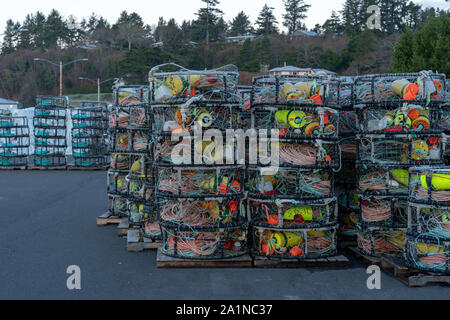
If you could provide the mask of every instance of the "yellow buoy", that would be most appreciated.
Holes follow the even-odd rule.
[[[391,172],[392,176],[395,180],[397,182],[406,187],[409,185],[409,174],[408,170],[404,169],[393,169]]]
[[[431,181],[431,184],[432,190],[437,191],[450,190],[450,174],[433,174]],[[422,175],[420,178],[423,189],[424,187],[427,191],[428,190],[427,175]]]
[[[423,243],[418,243],[417,242],[416,247],[421,254],[443,254],[444,252],[444,248],[442,247],[437,247],[439,246]]]
[[[393,82],[392,87],[393,92],[400,97],[405,100],[412,100],[416,99],[419,89],[417,84],[414,84],[405,79],[401,79]]]
[[[284,214],[284,220],[294,220],[294,218],[298,215],[302,216],[305,221],[312,221],[314,218],[313,212],[313,208],[311,207],[297,207],[299,208],[294,208],[287,210]]]
[[[421,161],[425,159],[429,154],[429,148],[426,142],[422,140],[417,140],[412,143],[412,147],[411,154],[413,160],[417,161]]]
[[[286,247],[293,247],[298,246],[303,242],[303,238],[300,234],[289,232],[276,232],[271,235],[270,242],[275,244],[276,245],[281,248]]]

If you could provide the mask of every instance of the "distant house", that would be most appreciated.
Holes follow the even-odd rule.
[[[302,68],[300,68],[292,66],[283,66],[285,67],[280,67],[269,70],[269,74],[274,75],[320,75],[335,76],[336,74],[337,73],[324,69]]]
[[[233,36],[225,37],[225,41],[229,43],[243,43],[248,39],[253,40],[261,37],[253,35],[245,35],[243,36]]]
[[[11,112],[20,108],[21,104],[20,102],[0,98],[0,114],[3,110],[3,112],[7,111]]]
[[[292,35],[295,37],[321,37],[322,35],[312,31],[304,30],[298,30]]]

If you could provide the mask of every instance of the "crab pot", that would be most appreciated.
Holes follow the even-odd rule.
[[[282,230],[274,228],[254,227],[252,225],[251,230],[253,237],[253,247],[252,251],[254,255],[259,256],[266,257],[270,259],[314,259],[330,257],[337,255],[337,224],[332,224],[317,228],[310,228],[306,227],[302,229]]]
[[[99,129],[106,130],[107,126],[108,117],[106,109],[106,105],[100,106],[89,106],[82,103],[82,106],[71,111],[71,116],[73,124],[73,128],[77,128],[82,129],[86,128],[91,129]]]
[[[121,217],[128,217],[128,205],[126,197],[121,196],[117,195],[108,194],[108,210],[112,216],[123,218]]]
[[[133,226],[144,226],[144,222],[149,219],[153,218],[154,220],[155,216],[154,206],[153,202],[149,203],[145,201],[140,201],[133,199],[132,200],[128,199],[127,202],[127,215],[129,219],[129,223]]]
[[[284,138],[300,138],[304,137],[327,138],[336,138],[339,134],[338,128],[339,126],[339,111],[330,107],[322,106],[312,107],[304,106],[290,107],[286,105],[277,107],[271,106],[255,106],[252,110],[252,129],[264,129],[271,130],[275,129],[279,130],[279,135]]]
[[[109,194],[114,195],[124,196],[124,197],[128,196],[129,190],[129,186],[130,182],[127,178],[127,174],[125,173],[117,172],[109,170],[107,174],[107,189]]]
[[[149,157],[153,155],[154,139],[152,135],[149,130],[144,130],[140,129],[138,130],[133,130],[129,131],[129,147],[132,153],[147,154]]]
[[[74,154],[75,160],[74,158],[74,163],[75,167],[88,168],[105,168],[107,164],[107,160],[106,156],[89,156],[77,158]]]
[[[419,234],[427,234],[446,239],[450,239],[450,206],[439,206],[413,203],[414,199],[411,199],[409,205],[409,229]]]
[[[358,130],[359,134],[377,134],[394,135],[400,133],[408,133],[412,134],[423,133],[435,133],[439,134],[443,131],[441,126],[442,120],[441,104],[435,103],[424,103],[420,104],[414,103],[403,105],[399,104],[391,105],[375,104],[377,105],[361,105],[357,106]]]
[[[109,151],[112,153],[125,153],[131,151],[130,144],[131,136],[130,138],[130,133],[128,130],[124,129],[116,129],[110,131],[110,140]]]
[[[148,104],[145,104],[141,105],[131,106],[129,109],[129,121],[128,128],[131,129],[135,129],[150,130],[152,126],[152,122],[150,106]]]
[[[182,67],[172,64],[167,64],[154,67],[149,74],[149,78],[152,95],[152,102],[155,104],[176,104],[185,102],[194,97],[208,95],[212,92],[222,93],[210,97],[209,101],[221,102],[225,102],[229,99],[224,98],[222,95],[228,96],[232,94],[237,95],[237,86],[239,75],[236,67],[230,65],[218,69],[201,71],[188,70]]]
[[[206,168],[198,167],[188,168],[184,167],[178,168],[161,167],[157,169],[157,194],[168,198],[190,197],[194,196],[211,197],[220,196],[218,197],[237,196],[244,195],[245,172],[242,166],[231,166],[229,167]]]
[[[145,154],[129,154],[130,163],[130,167],[129,174],[130,179],[137,179],[145,181],[154,184],[154,170],[153,163],[149,157]]]
[[[128,199],[134,199],[138,201],[149,203],[154,202],[154,190],[155,188],[153,184],[146,181],[142,179],[137,179],[131,178],[133,179],[128,179],[127,183],[128,193]]]
[[[65,166],[66,164],[66,157],[61,153],[56,153],[55,149],[51,148],[47,148],[44,150],[38,150],[41,148],[37,148],[36,152],[43,153],[47,153],[48,151],[48,155],[41,155],[35,154],[34,157],[34,165],[40,167],[54,167]]]
[[[380,227],[390,227],[397,226],[406,227],[408,219],[408,205],[407,196],[400,196],[396,197],[388,196],[372,196],[361,194],[359,194],[360,201],[359,216],[359,220],[367,226]]]
[[[358,130],[357,123],[357,118],[356,111],[354,110],[349,110],[345,109],[340,112],[338,126],[339,134],[343,137],[351,137],[357,134]]]
[[[410,175],[409,179],[410,185],[410,198],[413,203],[434,205],[437,207],[446,206],[450,206],[450,167],[416,167],[410,169]]]
[[[338,205],[339,211],[338,215],[339,229],[339,235],[346,237],[351,237],[356,236],[357,232],[358,232],[357,225],[359,221],[359,199],[358,194],[351,192],[344,192],[339,189],[338,201]]]
[[[151,214],[150,213],[149,218],[144,219],[143,224],[142,230],[143,236],[144,238],[151,239],[155,241],[161,241],[162,239],[162,235],[161,228],[158,222],[157,221],[157,214]]]
[[[206,198],[194,197],[190,199],[182,198],[172,200],[156,195],[156,204],[158,215],[158,220],[163,227],[176,228],[187,231],[200,231],[213,230],[227,228],[232,228],[245,223],[248,221],[246,210],[243,200],[243,196],[220,198]]]
[[[331,79],[327,77],[316,76],[307,76],[285,75],[281,76],[275,75],[268,75],[253,78],[252,106],[267,105],[279,106],[288,105],[294,106],[299,105],[306,105],[315,106],[320,105],[335,106],[339,106],[341,102],[341,81],[338,79]]]
[[[404,260],[409,267],[428,272],[445,274],[450,275],[450,239],[442,239],[432,235],[420,234],[408,234],[406,238],[406,243],[404,251]]]
[[[296,200],[279,198],[275,200],[265,200],[249,197],[248,202],[248,211],[251,215],[252,225],[260,227],[283,229],[292,229],[317,228],[337,222],[338,211],[337,198],[331,198],[320,200]]]
[[[108,120],[108,124],[109,130],[115,130],[126,129],[129,127],[130,121],[130,107],[124,106],[113,106],[112,110],[109,115]]]
[[[27,159],[29,151],[30,140],[27,119],[24,117],[0,116],[0,166],[22,166],[27,165]]]
[[[248,244],[248,224],[243,224],[220,230],[205,230],[199,231],[185,230],[181,230],[177,227],[173,228],[162,226],[163,243],[161,249],[162,253],[167,256],[188,260],[220,260],[231,259],[245,255],[249,253]]]
[[[421,73],[395,74],[384,74],[360,76],[355,78],[354,83],[355,90],[354,101],[355,104],[375,104],[380,103],[396,105],[400,103],[426,103],[429,99],[434,102],[444,102],[445,98],[445,74]]]
[[[155,133],[161,133],[168,134],[182,132],[191,132],[213,130],[242,129],[242,122],[239,116],[239,102],[236,96],[232,98],[231,102],[217,103],[212,103],[205,99],[201,99],[192,103],[187,108],[183,105],[154,105],[152,109],[154,119]],[[221,99],[226,99],[226,96]]]
[[[66,97],[62,97],[42,96],[38,96],[36,99],[38,108],[49,108],[53,107],[62,108],[67,108],[68,106],[68,98]]]
[[[357,170],[358,192],[365,195],[384,196],[408,196],[409,172],[409,166],[401,166],[403,165],[395,166],[374,166],[370,165],[357,165]]]
[[[358,223],[358,249],[362,254],[373,257],[392,256],[401,257],[403,248],[405,242],[405,238],[407,230],[406,228],[397,228],[375,227],[369,227]]]
[[[311,169],[289,168],[263,168],[251,166],[247,168],[247,190],[251,197],[257,197],[263,199],[276,199],[279,197],[294,199],[311,200],[329,198],[334,194],[334,173],[332,169],[323,169],[319,170]]]
[[[149,86],[115,86],[113,93],[113,102],[115,106],[123,106],[138,105],[144,103],[149,103]]]
[[[107,154],[106,138],[101,129],[72,129],[72,144],[73,156],[75,159],[75,166],[80,167],[102,167],[106,166]]]
[[[359,162],[364,165],[379,165],[377,166],[396,165],[412,166],[421,165],[441,165],[443,161],[444,146],[446,142],[446,138],[439,135],[416,134],[411,136],[407,134],[403,135],[400,134],[395,136],[373,135],[357,136],[358,146],[358,152]]]
[[[111,169],[115,171],[124,172],[128,174],[130,170],[131,161],[131,157],[129,154],[125,153],[112,153],[110,157],[110,165]]]
[[[251,106],[251,100],[252,90],[252,86],[238,86],[238,94],[240,98],[239,102],[240,102],[241,109],[246,112],[247,112],[250,110]]]
[[[340,89],[339,100],[339,104],[343,109],[344,110],[348,110],[348,111],[353,109],[353,103],[354,87],[354,83],[352,78],[340,78]]]

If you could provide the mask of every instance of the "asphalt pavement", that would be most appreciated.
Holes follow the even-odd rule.
[[[366,283],[369,276],[364,265],[350,256],[351,266],[345,269],[312,268],[308,269],[156,269],[156,252],[129,253],[126,249],[126,241],[117,236],[116,226],[96,227],[96,217],[107,211],[106,172],[24,171],[0,171],[0,299],[199,299],[203,300],[214,299],[385,299],[450,299],[450,288],[438,285],[432,285],[421,288],[409,288],[397,280],[385,274],[381,278],[381,290],[368,290]],[[81,290],[68,290],[66,283],[68,276],[67,267],[75,264],[81,268]]]

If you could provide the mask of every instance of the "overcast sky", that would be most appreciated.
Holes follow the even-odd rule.
[[[11,19],[22,22],[27,13],[34,13],[39,10],[47,15],[53,7],[66,17],[71,14],[80,19],[88,16],[93,12],[106,18],[111,22],[116,21],[121,11],[126,10],[130,12],[134,11],[141,15],[146,23],[152,25],[157,23],[158,17],[162,16],[167,20],[173,17],[179,22],[195,18],[195,13],[202,4],[201,0],[132,0],[128,1],[118,0],[76,0],[72,1],[50,0],[1,0],[2,4],[0,12],[0,33],[4,32],[6,20]],[[284,10],[283,0],[222,0],[219,7],[225,13],[225,18],[228,22],[242,10],[251,17],[253,23],[265,3],[275,8],[276,17],[280,20]],[[312,28],[317,23],[323,24],[329,18],[332,10],[340,10],[345,0],[306,0],[305,2],[312,5],[308,13],[306,24],[308,28]],[[416,3],[448,9],[450,8],[450,3],[443,0],[412,0]]]

